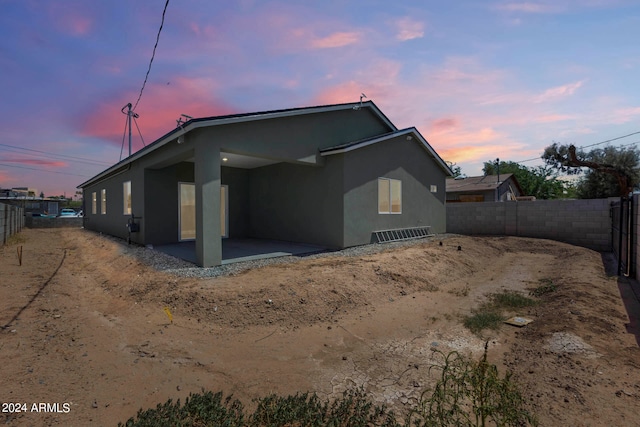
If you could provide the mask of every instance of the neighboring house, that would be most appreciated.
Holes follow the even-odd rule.
[[[452,175],[451,170],[415,128],[398,130],[372,101],[364,102],[192,119],[168,133],[153,143],[80,185],[85,199],[85,228],[127,238],[127,223],[134,217],[136,232],[131,234],[131,240],[140,244],[160,245],[195,239],[196,262],[204,267],[220,265],[222,261],[222,237],[248,237],[314,244],[330,248],[342,248],[371,243],[374,231],[430,226],[433,233],[446,231],[445,178]]]
[[[5,194],[4,196],[0,195],[0,202],[3,203],[20,207],[24,209],[25,215],[38,214],[58,214],[59,208],[59,201],[56,199],[40,198],[32,196],[26,196],[21,193],[17,193],[12,191],[4,191],[0,190],[0,194]]]
[[[490,175],[462,178],[450,178],[446,180],[446,203],[465,202],[484,202],[507,201],[516,200],[517,197],[525,196],[515,176],[510,173],[497,175]]]

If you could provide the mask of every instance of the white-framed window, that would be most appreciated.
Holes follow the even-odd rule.
[[[126,215],[131,215],[132,211],[131,200],[131,181],[127,181],[123,183],[123,214]]]
[[[92,192],[92,202],[91,213],[95,215],[97,212],[97,194],[96,192]]]
[[[402,185],[400,180],[385,178],[378,178],[378,214],[402,214]]]
[[[102,189],[101,192],[101,214],[105,215],[107,211],[106,202],[107,202],[106,195],[106,189]]]
[[[437,193],[438,189],[437,191],[437,185],[430,185],[430,192],[435,193]]]

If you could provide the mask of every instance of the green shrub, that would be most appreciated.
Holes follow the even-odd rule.
[[[557,289],[557,285],[555,285],[551,279],[541,279],[540,281],[542,284],[534,289],[532,289],[529,294],[536,297],[540,297],[549,293],[555,292]]]
[[[516,292],[508,292],[507,291],[491,295],[491,303],[495,309],[503,309],[507,310],[532,306],[537,304],[536,301],[521,294]]]
[[[406,424],[416,427],[482,426],[511,427],[537,426],[537,420],[525,409],[525,401],[510,374],[500,377],[496,366],[487,363],[487,343],[483,355],[479,362],[468,359],[456,352],[446,354],[436,351],[443,359],[442,365],[431,365],[430,370],[440,370],[440,377],[433,389],[428,389],[423,392],[417,407],[410,414]]]
[[[489,295],[488,301],[484,303],[469,316],[464,317],[463,321],[463,325],[475,334],[479,334],[485,329],[497,330],[502,323],[506,318],[503,314],[503,312],[535,305],[538,302],[519,293],[511,291],[504,292]]]
[[[506,318],[499,313],[492,311],[480,311],[476,312],[471,315],[464,318],[463,323],[465,327],[475,334],[478,334],[485,329],[497,330],[501,324]]]
[[[118,423],[118,427],[175,427],[179,426],[186,427],[216,426],[227,427],[240,427],[245,426],[243,411],[243,405],[237,400],[233,400],[230,395],[223,400],[221,392],[215,393],[208,391],[201,394],[190,394],[182,407],[179,400],[174,404],[170,398],[166,403],[157,405],[156,409],[150,409],[145,411],[139,410],[135,419],[131,418],[124,424]]]
[[[279,426],[296,427],[300,426],[317,427],[400,427],[393,414],[384,407],[375,405],[369,401],[361,390],[349,390],[333,403],[321,402],[317,395],[307,393],[284,397],[271,395],[257,400],[257,407],[253,414],[245,419],[242,403],[229,397],[222,401],[222,393],[203,392],[203,394],[191,394],[182,407],[179,402],[174,404],[171,400],[150,410],[138,411],[137,419],[131,418],[124,425],[119,423],[118,426],[135,427],[167,426],[202,427],[206,426],[217,427],[274,427]]]
[[[393,413],[384,407],[373,404],[361,390],[348,390],[332,403],[323,402],[314,394],[307,393],[284,397],[271,395],[257,400],[257,407],[253,414],[245,418],[243,404],[229,396],[223,399],[222,393],[204,392],[200,394],[190,394],[183,405],[170,401],[145,411],[139,410],[137,416],[118,426],[135,427],[296,427],[401,427]],[[525,402],[516,384],[509,373],[501,377],[496,366],[487,363],[487,343],[484,354],[478,363],[455,352],[445,354],[439,351],[434,352],[442,357],[442,362],[431,366],[428,372],[439,371],[439,378],[434,387],[423,391],[418,403],[406,417],[404,427],[463,427],[477,426],[514,427],[537,426],[536,420],[525,408]]]

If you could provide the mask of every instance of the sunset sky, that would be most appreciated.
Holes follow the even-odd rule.
[[[640,131],[640,0],[423,1],[377,0],[272,1],[170,0],[147,84],[136,110],[140,116],[137,122],[146,145],[175,127],[180,113],[198,117],[357,101],[363,92],[400,128],[416,126],[443,159],[459,164],[467,175],[481,175],[482,162],[498,158],[515,161],[539,158],[545,146],[555,141],[583,146]],[[0,0],[0,130],[0,188],[31,187],[48,195],[73,195],[77,185],[120,160],[126,116],[120,110],[129,102],[135,104],[143,83],[162,17],[165,0],[56,0]],[[640,141],[640,134],[615,141],[612,145],[625,145]],[[134,151],[143,146],[134,126]],[[540,159],[523,163],[528,166],[541,165]]]

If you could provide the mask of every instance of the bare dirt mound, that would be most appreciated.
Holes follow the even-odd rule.
[[[638,337],[624,327],[630,322],[621,299],[618,278],[606,276],[600,253],[559,243],[536,239],[452,237],[432,240],[374,254],[349,257],[334,256],[303,259],[293,263],[273,265],[215,279],[183,278],[156,271],[135,257],[128,246],[84,230],[25,230],[16,241],[0,249],[0,301],[2,330],[0,375],[3,379],[2,402],[59,404],[60,411],[3,413],[1,419],[8,425],[113,425],[134,415],[137,410],[206,389],[231,393],[251,407],[252,399],[270,393],[289,394],[309,390],[330,399],[349,387],[361,387],[378,402],[394,406],[402,414],[434,379],[429,373],[435,349],[446,352],[455,350],[479,358],[486,338],[490,343],[490,361],[513,372],[543,425],[638,425],[640,390]],[[514,314],[531,317],[535,321],[522,329],[507,326],[479,338],[461,326],[461,319],[493,293],[508,289],[526,294],[543,283],[554,283],[554,291],[540,296],[543,303]],[[18,266],[16,247],[23,246],[23,266]],[[169,321],[165,308],[170,310],[174,322]]]

